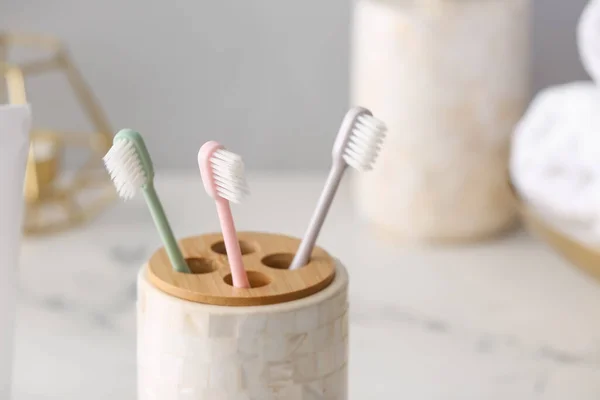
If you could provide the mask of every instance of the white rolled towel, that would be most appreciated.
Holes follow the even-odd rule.
[[[510,164],[512,180],[521,197],[538,211],[539,215],[550,225],[572,238],[591,246],[600,247],[600,90],[593,82],[575,82],[545,89],[535,98],[522,120],[517,124],[512,140],[512,151]]]

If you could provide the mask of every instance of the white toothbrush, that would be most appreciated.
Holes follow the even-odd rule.
[[[387,129],[384,123],[375,118],[369,110],[361,107],[353,107],[345,116],[335,141],[332,153],[333,163],[323,191],[318,201],[317,207],[302,241],[289,269],[296,269],[305,265],[309,260],[319,234],[347,166],[363,171],[371,170],[384,140]]]

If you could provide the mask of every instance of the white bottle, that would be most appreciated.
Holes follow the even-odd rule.
[[[473,239],[491,235],[512,225],[516,214],[508,184],[508,163],[510,136],[515,124],[523,114],[529,99],[529,20],[530,0],[357,0],[354,11],[352,62],[352,102],[368,108],[388,125],[389,131],[385,146],[373,171],[355,176],[355,196],[359,213],[380,231],[401,239],[432,241]]]
[[[31,125],[31,113],[28,105],[0,105],[0,279],[0,399],[10,399],[11,381],[13,336],[16,301],[17,272],[23,210],[23,187],[29,144],[29,133]]]

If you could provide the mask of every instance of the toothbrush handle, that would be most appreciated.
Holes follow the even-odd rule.
[[[291,270],[299,268],[305,265],[309,260],[317,239],[339,186],[347,165],[343,162],[337,162],[332,166],[324,188],[318,201],[316,210],[312,217],[308,228],[289,268]]]
[[[216,199],[217,212],[220,222],[227,255],[231,270],[233,286],[237,288],[250,288],[250,284],[243,263],[238,239],[230,206],[229,201],[220,197]]]
[[[165,247],[168,256],[174,269],[179,272],[186,273],[191,273],[176,241],[160,201],[153,185],[148,185],[144,191],[144,194],[153,219]]]

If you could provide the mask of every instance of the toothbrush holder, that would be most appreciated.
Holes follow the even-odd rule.
[[[245,265],[252,288],[246,289],[232,287],[222,234],[208,234],[186,238],[180,241],[180,246],[192,273],[186,274],[173,271],[163,248],[155,252],[138,274],[138,399],[143,400],[255,400],[302,400],[307,399],[346,400],[348,381],[348,275],[344,266],[324,250],[316,246],[308,264],[296,270],[287,269],[300,243],[299,239],[277,234],[240,231],[238,235]]]

